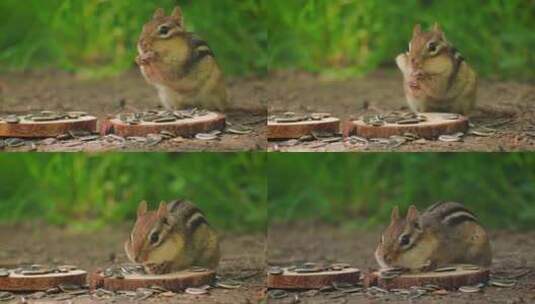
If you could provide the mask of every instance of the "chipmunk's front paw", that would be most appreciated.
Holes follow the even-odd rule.
[[[436,269],[437,266],[436,263],[430,260],[427,260],[424,264],[420,266],[418,270],[421,272],[428,272],[433,270]]]
[[[156,58],[157,58],[157,54],[154,52],[151,51],[144,53],[137,56],[136,59],[136,63],[139,65],[144,65],[148,64]]]
[[[146,263],[142,266],[144,266],[146,272],[150,274],[163,274],[168,273],[171,265],[171,263],[165,262],[161,263]]]

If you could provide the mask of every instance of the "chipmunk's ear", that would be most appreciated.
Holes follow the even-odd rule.
[[[178,6],[176,6],[173,10],[172,14],[171,15],[172,19],[176,21],[182,28],[183,24],[183,14],[181,8]]]
[[[399,208],[400,207],[396,206],[392,209],[391,216],[391,222],[394,223],[398,221],[399,221],[400,216],[399,213]]]
[[[166,217],[168,213],[167,204],[163,201],[161,201],[159,207],[157,211],[157,216],[158,218],[162,218]]]
[[[432,31],[439,33],[443,32],[442,31],[441,27],[438,22],[435,22],[432,28]]]
[[[445,34],[444,33],[441,27],[438,22],[435,22],[432,28],[432,30],[435,34],[439,36],[440,39],[445,40],[446,40]]]
[[[422,33],[422,29],[420,24],[416,24],[413,29],[413,37],[414,37],[421,34]]]
[[[158,10],[157,8],[153,15],[153,19],[159,19],[165,17],[165,12],[162,8],[158,8]]]
[[[147,208],[147,203],[146,201],[142,201],[141,203],[140,201],[137,211],[137,217],[139,217],[143,215],[147,212],[148,206]]]
[[[419,212],[415,206],[413,205],[412,204],[409,208],[406,219],[409,223],[419,223],[420,216]]]

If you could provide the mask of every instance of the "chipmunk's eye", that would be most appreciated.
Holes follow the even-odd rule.
[[[159,34],[162,35],[167,35],[169,32],[170,28],[168,26],[164,25],[162,25],[159,29]]]
[[[156,244],[159,240],[159,236],[157,232],[152,232],[154,233],[151,233],[150,237],[150,241],[151,245],[152,245]]]
[[[400,237],[400,244],[402,247],[408,245],[410,242],[410,235],[405,234]]]
[[[437,50],[438,46],[436,42],[430,42],[428,45],[428,49],[430,53],[435,53]]]

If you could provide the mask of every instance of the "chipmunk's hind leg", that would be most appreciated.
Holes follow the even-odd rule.
[[[198,253],[195,262],[196,265],[206,267],[212,269],[216,269],[220,259],[220,254],[219,241],[217,236],[215,232],[207,225],[203,225],[197,229],[193,237],[195,250]]]
[[[181,96],[172,90],[162,85],[156,85],[156,87],[158,91],[158,95],[162,105],[167,110],[179,109],[183,107],[183,100],[182,96]]]
[[[467,241],[468,243],[465,258],[466,262],[478,265],[487,267],[491,265],[492,259],[492,252],[489,239],[487,233],[482,227],[475,223],[471,223],[475,226],[474,227],[471,234],[467,236]]]

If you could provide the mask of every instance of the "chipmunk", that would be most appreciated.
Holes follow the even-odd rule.
[[[145,79],[157,89],[160,101],[166,109],[181,108],[188,106],[199,106],[206,109],[223,110],[228,106],[228,94],[222,73],[215,59],[214,54],[206,42],[190,32],[186,32],[181,7],[175,7],[171,15],[166,17],[164,10],[160,8],[156,10],[151,20],[145,24],[138,42],[138,50],[139,54],[136,58],[136,62],[139,66]]]
[[[139,204],[137,212],[137,219],[129,239],[124,243],[124,248],[129,259],[133,262],[142,264],[147,272],[153,274],[160,274],[187,269],[192,266],[199,266],[213,269],[217,267],[220,258],[219,243],[217,235],[207,222],[202,212],[190,202],[179,200],[166,204],[162,201],[156,211],[147,211],[147,203],[144,201]]]
[[[468,65],[462,56],[447,40],[437,22],[430,32],[423,32],[419,24],[414,27],[412,39],[409,44],[409,52],[397,56],[396,62],[404,77],[404,87],[406,98],[411,109],[416,112],[452,112],[462,114],[466,114],[475,107],[477,84],[477,76],[473,69]]]
[[[374,256],[381,268],[398,267],[415,271],[420,270],[429,270],[450,264],[472,264],[486,267],[490,266],[492,258],[490,243],[486,231],[477,221],[476,216],[462,205],[454,202],[436,203],[420,214],[415,206],[410,206],[405,220],[400,218],[398,206],[393,209],[391,215],[391,224],[384,230]]]

